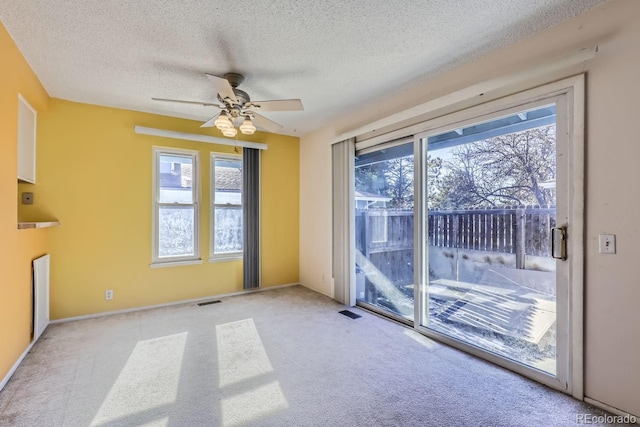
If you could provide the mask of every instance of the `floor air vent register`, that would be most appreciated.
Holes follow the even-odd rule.
[[[338,312],[352,319],[356,319],[362,317],[362,316],[352,312],[348,310],[345,310]]]
[[[221,300],[212,300],[214,301],[209,301],[203,302],[196,304],[199,306],[204,306],[214,304],[221,303]]]

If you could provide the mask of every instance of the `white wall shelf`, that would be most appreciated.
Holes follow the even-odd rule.
[[[59,221],[34,221],[32,222],[18,222],[18,227],[17,227],[19,230],[24,229],[45,228],[61,226]]]

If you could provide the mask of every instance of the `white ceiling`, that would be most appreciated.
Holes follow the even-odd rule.
[[[240,0],[232,2],[209,0],[0,0],[0,19],[51,96],[74,101],[202,120],[210,119],[217,109],[152,101],[151,97],[214,101],[215,94],[204,73],[219,75],[232,71],[244,74],[247,78],[240,88],[248,92],[253,100],[302,98],[305,112],[274,112],[263,114],[285,126],[282,133],[302,136],[330,121],[418,82],[460,65],[578,14],[606,0],[271,0]]]

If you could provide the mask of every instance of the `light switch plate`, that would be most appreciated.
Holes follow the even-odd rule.
[[[599,234],[599,254],[616,254],[616,248],[615,235],[611,234]]]

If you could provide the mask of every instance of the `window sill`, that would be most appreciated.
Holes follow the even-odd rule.
[[[178,266],[189,265],[193,265],[202,264],[204,260],[200,259],[195,260],[172,261],[162,262],[156,262],[149,264],[150,269],[151,268],[158,268]]]
[[[210,258],[209,258],[208,262],[211,263],[221,262],[232,261],[239,261],[243,260],[243,256],[241,252],[240,254],[226,255],[217,255]]]

